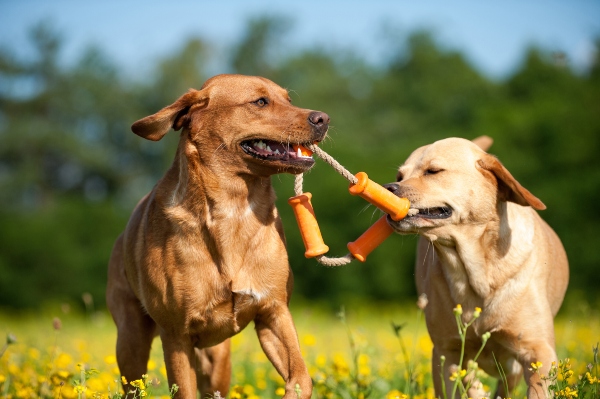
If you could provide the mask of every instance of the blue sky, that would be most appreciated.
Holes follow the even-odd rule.
[[[102,48],[116,64],[131,72],[141,71],[154,60],[175,51],[189,36],[196,35],[206,39],[219,51],[227,48],[241,36],[246,19],[263,15],[280,15],[290,17],[292,22],[286,45],[290,48],[319,46],[326,49],[345,48],[354,49],[369,62],[377,62],[383,58],[391,40],[389,30],[405,33],[421,28],[430,28],[443,45],[463,51],[470,61],[484,73],[498,77],[506,76],[518,65],[527,46],[534,44],[548,50],[565,52],[571,64],[578,68],[585,67],[593,56],[593,40],[600,36],[600,0],[564,0],[442,1],[344,1],[306,0],[301,2],[256,0],[252,1],[172,1],[108,0],[95,2],[68,0],[0,0],[0,46],[9,47],[18,53],[27,54],[27,31],[34,23],[47,18],[65,38],[63,54],[65,62],[72,60],[88,45],[93,44]]]

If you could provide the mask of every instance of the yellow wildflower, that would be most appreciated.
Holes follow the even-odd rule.
[[[564,390],[559,391],[559,394],[566,397],[578,397],[578,393],[577,390],[571,390],[571,388],[567,386]]]
[[[586,375],[585,375],[588,380],[590,384],[593,384],[599,381],[599,379],[595,377],[591,377],[593,376],[589,373],[591,372],[586,372]]]
[[[65,353],[60,353],[62,354],[59,354],[55,361],[55,365],[57,369],[66,369],[73,363],[73,359],[70,355]]]
[[[143,380],[142,379],[138,379],[133,381],[132,382],[131,380],[130,385],[135,387],[141,390],[145,390],[146,388],[146,386]]]
[[[408,395],[404,394],[401,392],[395,389],[390,391],[389,391],[386,396],[385,399],[408,399]]]
[[[453,311],[455,315],[462,315],[463,311],[461,304],[457,304]]]
[[[474,318],[478,318],[480,315],[482,311],[483,310],[479,307],[475,307],[475,309],[473,315]]]
[[[275,392],[276,395],[281,396],[285,395],[285,388],[281,387],[278,387]]]
[[[267,383],[265,379],[257,379],[255,384],[257,388],[261,390],[265,390],[267,387]]]
[[[306,334],[303,338],[303,344],[306,346],[314,346],[316,343],[316,339],[314,335],[310,334]]]
[[[326,355],[321,353],[322,354],[318,354],[315,360],[315,364],[319,367],[325,367],[327,362],[327,358]]]
[[[370,376],[371,374],[371,370],[369,366],[367,365],[360,365],[358,369],[358,374],[362,376]]]
[[[38,360],[40,357],[40,352],[38,349],[34,348],[30,348],[28,351],[28,354],[31,359]]]
[[[463,369],[463,370],[453,372],[449,378],[451,381],[455,381],[456,379],[465,377],[467,372],[467,371]]]
[[[104,362],[109,365],[115,364],[117,360],[116,361],[116,356],[112,355],[108,355],[104,357]]]
[[[543,364],[541,362],[537,361],[538,362],[533,362],[532,361],[530,370],[533,371],[538,371]]]
[[[87,389],[87,387],[80,385],[78,385],[74,387],[74,389],[77,394],[81,394],[85,392]]]
[[[151,371],[154,371],[152,370],[156,369],[156,362],[154,360],[150,359],[149,360],[147,364],[147,369]]]
[[[230,397],[232,399],[242,399],[243,397],[243,389],[245,388],[239,385],[235,385],[231,388]]]
[[[246,384],[243,388],[243,393],[247,395],[251,395],[254,394],[254,387],[252,385]]]
[[[574,373],[572,370],[567,370],[565,373],[565,378],[567,379],[571,377]]]

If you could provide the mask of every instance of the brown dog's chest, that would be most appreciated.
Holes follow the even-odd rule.
[[[228,296],[223,298],[217,303],[204,309],[189,309],[191,314],[188,323],[189,334],[195,342],[195,345],[200,348],[213,346],[238,333],[242,330],[255,318],[261,303],[255,296],[249,293],[240,293],[229,291]]]
[[[255,237],[239,240],[240,231],[230,235],[216,247],[217,251],[206,250],[205,243],[200,240],[178,238],[154,251],[146,251],[140,268],[132,268],[127,272],[131,286],[137,288],[136,294],[153,320],[160,326],[175,333],[190,336],[198,348],[212,346],[240,332],[267,306],[274,301],[286,301],[289,294],[288,287],[290,271],[283,243],[277,231],[265,228],[255,230]],[[163,260],[176,258],[176,262]]]

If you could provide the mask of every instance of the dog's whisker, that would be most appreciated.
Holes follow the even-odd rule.
[[[299,98],[300,98],[300,94],[295,90],[291,89],[285,89],[289,92],[287,93],[293,93]]]
[[[221,149],[225,147],[225,143],[221,143],[215,150],[213,153],[214,154],[216,153]]]
[[[377,218],[381,217],[382,214],[384,214],[384,212],[380,210],[381,209],[375,207],[375,208],[372,213],[371,217],[371,221],[372,223],[374,219]]]
[[[365,213],[367,209],[373,205],[370,204],[366,204],[366,206],[365,204],[358,213],[359,215],[363,213],[364,211]]]
[[[431,248],[433,247],[433,243],[430,241],[428,241],[428,243],[425,255],[423,259],[423,265],[425,265],[426,259],[430,249]],[[432,251],[432,263],[435,259],[435,251]]]

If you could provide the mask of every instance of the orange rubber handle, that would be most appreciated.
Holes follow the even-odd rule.
[[[352,255],[358,260],[362,262],[366,262],[366,257],[378,246],[393,233],[393,228],[386,222],[387,215],[384,215],[360,236],[356,241],[348,243],[347,247]]]
[[[367,178],[367,174],[363,172],[359,172],[355,176],[359,181],[355,184],[350,184],[349,191],[352,195],[358,195],[374,205],[386,213],[390,215],[393,220],[397,221],[403,219],[408,213],[410,206],[410,202],[405,198],[398,197],[380,185]]]
[[[305,257],[310,258],[325,254],[330,249],[324,243],[316,218],[312,205],[310,201],[312,194],[307,192],[289,199],[288,203],[292,206],[299,228],[305,247]]]

